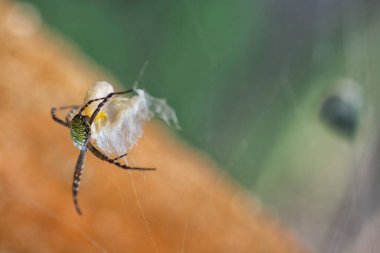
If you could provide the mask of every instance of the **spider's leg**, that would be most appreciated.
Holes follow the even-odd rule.
[[[111,160],[116,161],[128,155],[126,154],[128,153],[126,153],[122,155],[114,158]]]
[[[126,154],[120,157],[118,157],[114,159],[112,159],[107,156],[100,151],[94,146],[90,143],[88,143],[88,147],[91,152],[97,157],[102,160],[108,162],[117,166],[123,169],[128,170],[135,170],[146,171],[155,170],[155,168],[145,168],[135,167],[131,167],[127,165],[117,162],[117,158],[118,159],[126,155]]]
[[[66,121],[65,121],[61,119],[56,115],[57,111],[69,109],[74,110],[74,108],[77,109],[80,107],[77,105],[72,105],[68,106],[65,106],[56,108],[56,107],[51,108],[51,115],[53,119],[54,120],[58,123],[66,127],[70,127],[70,125],[68,121],[67,122],[67,118]]]
[[[91,116],[90,121],[89,119],[89,124],[91,125],[99,112],[104,105],[112,96],[117,95],[129,93],[134,91],[134,89],[129,89],[129,90],[121,92],[114,92],[107,95],[106,97],[102,98],[102,101],[98,104],[97,108],[96,108]],[[91,101],[90,99],[89,103]],[[96,99],[99,100],[101,99]],[[81,110],[82,112],[82,107]]]
[[[134,89],[129,89],[129,90],[121,92],[113,92],[108,94],[107,96],[95,99],[92,99],[87,102],[79,111],[78,114],[81,114],[91,103],[102,100],[103,104],[100,107],[94,118],[95,118],[97,114],[106,101],[114,95],[126,94],[127,93],[134,91]],[[98,106],[99,107],[100,103]]]
[[[73,106],[69,112],[67,114],[65,118],[67,124],[70,125],[70,122],[76,112],[80,107],[81,106]]]
[[[79,206],[78,199],[78,195],[81,177],[83,171],[85,158],[86,156],[87,148],[83,148],[85,149],[81,149],[76,165],[74,173],[72,189],[73,199],[75,208],[78,214],[80,215],[82,214]]]
[[[105,97],[103,97],[101,98],[93,99],[89,100],[86,104],[82,106],[78,113],[79,114],[81,114],[91,103],[105,99]]]

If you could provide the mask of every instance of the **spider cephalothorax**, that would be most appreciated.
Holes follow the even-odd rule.
[[[82,115],[76,114],[73,118],[70,123],[71,136],[74,144],[78,149],[82,149],[85,146],[86,142],[90,137],[90,126],[88,122],[88,117]]]

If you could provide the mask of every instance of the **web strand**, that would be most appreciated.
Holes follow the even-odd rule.
[[[157,245],[153,237],[152,232],[148,223],[148,220],[147,220],[141,203],[136,189],[134,183],[133,177],[131,172],[129,170],[128,172],[131,179],[131,185],[133,189],[137,204],[142,217],[143,218],[146,229],[147,232],[155,249],[155,252],[157,253],[159,252],[158,249]]]

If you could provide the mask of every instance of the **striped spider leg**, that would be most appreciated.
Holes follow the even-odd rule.
[[[104,154],[90,142],[91,136],[91,125],[102,108],[111,97],[115,95],[125,94],[134,91],[132,89],[122,92],[113,92],[104,97],[90,100],[82,107],[77,105],[58,107],[60,108],[51,108],[51,117],[58,123],[66,127],[70,128],[72,138],[74,145],[80,149],[80,153],[78,157],[74,173],[72,190],[74,205],[76,210],[79,215],[82,213],[78,202],[78,194],[81,177],[84,167],[84,163],[86,156],[88,150],[101,160],[105,161],[127,170],[141,170],[139,171],[156,170],[153,168],[148,168],[132,167],[118,162],[119,159],[126,156],[128,154],[124,154],[113,159]],[[96,108],[90,117],[81,114],[92,102],[101,101]],[[66,110],[70,109],[64,120],[60,119],[56,114],[58,110]]]

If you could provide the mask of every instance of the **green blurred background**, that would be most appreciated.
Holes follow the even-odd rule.
[[[375,1],[343,0],[298,1],[292,0],[182,1],[70,0],[61,1],[29,0],[40,12],[44,22],[70,40],[95,61],[114,74],[127,87],[131,86],[146,61],[150,62],[141,81],[141,86],[157,97],[165,97],[177,112],[182,128],[179,135],[214,158],[220,166],[238,182],[258,197],[315,248],[322,249],[331,230],[330,223],[341,216],[340,210],[365,154],[375,146],[377,133],[380,89],[378,84],[380,55],[380,20],[377,16],[379,4]]]

